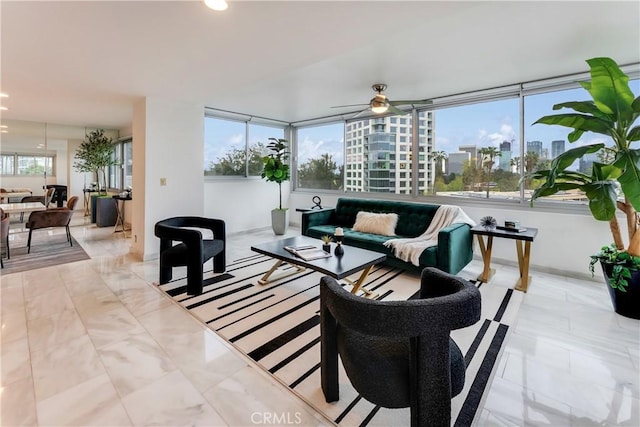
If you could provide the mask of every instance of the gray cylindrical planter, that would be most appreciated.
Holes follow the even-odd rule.
[[[288,209],[276,209],[271,210],[272,228],[276,235],[282,235],[286,233],[288,225],[289,219]]]

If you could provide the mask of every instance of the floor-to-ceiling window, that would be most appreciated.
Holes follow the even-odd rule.
[[[344,153],[344,137],[345,127],[343,122],[296,128],[297,151],[296,188],[336,190],[343,190],[345,168]],[[349,176],[358,174],[356,169],[348,171]],[[353,153],[353,157],[361,157],[362,153]],[[351,156],[349,150],[347,156]]]
[[[285,135],[285,127],[281,125],[275,125],[251,122],[250,119],[232,119],[206,115],[205,120],[204,151],[204,176],[209,177],[243,177],[260,176],[263,168],[263,163],[262,159],[268,151],[269,138],[283,139]]]

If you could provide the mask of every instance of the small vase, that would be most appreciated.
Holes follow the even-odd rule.
[[[330,253],[331,251],[331,245],[329,244],[323,244],[322,247],[323,251],[327,253]]]
[[[341,256],[344,254],[344,250],[341,244],[338,243],[334,251],[334,254],[337,256]]]

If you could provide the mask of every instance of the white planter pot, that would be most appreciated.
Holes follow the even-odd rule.
[[[274,209],[271,211],[272,227],[273,230],[276,235],[282,235],[286,233],[288,227],[289,219],[289,213],[288,209]]]

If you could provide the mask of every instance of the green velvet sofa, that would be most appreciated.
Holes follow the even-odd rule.
[[[392,249],[384,246],[384,242],[393,238],[411,238],[419,236],[426,230],[439,206],[433,204],[380,200],[339,198],[335,208],[303,212],[302,217],[302,235],[318,238],[324,235],[333,235],[336,227],[343,227],[345,245],[355,246],[387,254],[387,264],[408,270],[419,271],[428,266],[435,267],[451,274],[456,274],[470,262],[473,256],[472,239],[469,224],[454,224],[441,230],[438,235],[438,246],[427,248],[420,256],[419,267],[395,257]],[[397,236],[393,237],[352,231],[358,211],[382,213],[398,213],[398,220],[395,231]],[[344,256],[348,256],[348,248]]]

